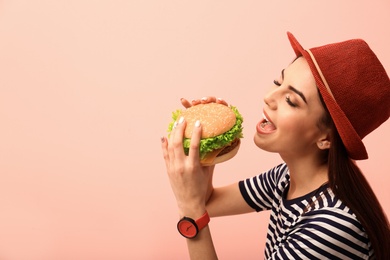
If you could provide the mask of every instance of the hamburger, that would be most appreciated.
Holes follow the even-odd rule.
[[[223,105],[218,103],[209,103],[205,104],[199,104],[188,108],[184,110],[177,110],[171,114],[173,120],[169,125],[168,130],[169,134],[172,130],[174,124],[182,115],[187,123],[187,126],[184,133],[183,145],[185,154],[188,155],[193,127],[196,121],[200,120],[202,127],[202,136],[201,136],[199,152],[200,158],[200,163],[205,166],[209,166],[226,161],[234,157],[238,152],[240,145],[240,140],[243,136],[242,127],[243,118],[236,107]]]

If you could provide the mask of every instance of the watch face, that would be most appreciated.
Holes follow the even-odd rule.
[[[193,238],[197,235],[198,231],[198,229],[195,223],[192,222],[192,219],[189,219],[185,218],[181,220],[180,220],[177,226],[180,233],[181,234],[185,237],[188,238]]]

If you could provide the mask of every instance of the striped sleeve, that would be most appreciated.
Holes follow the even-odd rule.
[[[287,168],[286,164],[281,164],[266,172],[251,178],[246,179],[239,182],[240,191],[243,197],[248,204],[250,206],[258,212],[265,210],[271,210],[272,206],[275,196],[275,192],[281,196],[282,190],[279,189],[278,184],[280,179],[286,174]],[[282,185],[286,184],[285,182],[281,182]]]

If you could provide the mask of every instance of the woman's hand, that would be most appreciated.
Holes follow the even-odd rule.
[[[162,141],[162,149],[167,171],[171,186],[177,201],[180,216],[188,216],[196,219],[202,215],[206,209],[206,203],[212,192],[212,177],[214,166],[205,167],[200,164],[199,151],[199,144],[201,137],[202,126],[199,121],[193,126],[187,126],[190,127],[194,127],[188,156],[185,155],[183,147],[183,141],[184,131],[187,125],[184,119],[180,117],[180,121],[176,122],[170,134],[169,140],[163,136]]]
[[[174,126],[168,139],[164,137],[161,139],[162,143],[162,149],[168,175],[172,189],[176,198],[179,212],[180,219],[184,216],[189,217],[193,219],[197,219],[205,213],[206,209],[206,200],[212,190],[210,186],[212,178],[213,167],[205,167],[200,165],[199,154],[199,144],[201,137],[202,126],[198,120],[194,126],[189,126],[194,128],[192,135],[188,156],[184,155],[183,143],[184,130],[186,126],[186,122],[181,118]],[[192,259],[218,259],[213,243],[208,225],[199,232],[196,238],[186,240],[190,257]]]
[[[200,104],[213,103],[217,103],[222,104],[228,106],[228,103],[222,99],[221,98],[217,98],[213,96],[208,96],[210,97],[204,97],[201,99],[192,100],[190,103],[187,99],[183,98],[181,100],[182,105],[186,108]]]

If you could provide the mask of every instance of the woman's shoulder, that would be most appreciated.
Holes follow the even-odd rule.
[[[373,253],[368,236],[355,214],[341,201],[335,196],[330,201],[321,203],[315,202],[316,205],[300,216],[295,224],[297,231],[296,235],[303,239],[307,240],[314,239],[325,247],[333,248],[335,254],[343,254],[348,255],[348,258],[355,259],[364,259]]]
[[[288,183],[290,179],[290,176],[288,167],[286,163],[280,163],[269,170],[265,173],[272,177],[275,181],[277,183],[283,182]]]
[[[306,211],[302,216],[302,220],[314,223],[314,222],[321,223],[344,229],[347,227],[361,234],[364,233],[362,225],[353,212],[346,204],[335,195],[330,187],[325,187],[321,193],[317,197],[313,197],[311,205],[308,205],[308,209]]]

